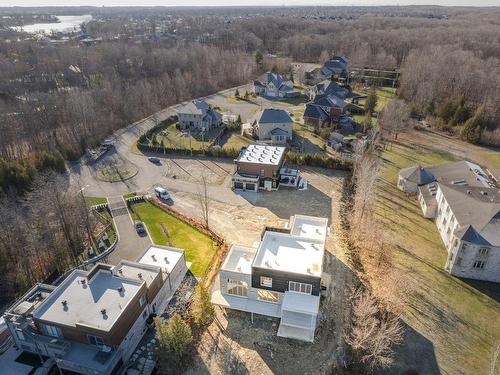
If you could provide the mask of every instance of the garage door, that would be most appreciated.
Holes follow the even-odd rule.
[[[246,183],[246,190],[256,191],[255,190],[255,184],[251,183]]]
[[[234,182],[234,188],[237,189],[243,189],[243,183],[241,182]]]

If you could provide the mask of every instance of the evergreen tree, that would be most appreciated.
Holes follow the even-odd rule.
[[[235,92],[234,96],[237,98],[239,98],[240,97],[240,93],[238,89],[236,89]]]
[[[213,318],[214,314],[214,308],[210,300],[210,296],[207,289],[202,284],[198,284],[195,289],[194,294],[193,302],[191,312],[192,317],[195,323],[202,326],[210,323]]]
[[[165,320],[161,318],[155,318],[156,338],[156,351],[160,360],[173,354],[177,360],[180,360],[187,351],[193,339],[191,329],[187,323],[183,321],[180,315],[176,314],[168,320]]]
[[[263,62],[263,56],[262,52],[258,50],[259,51],[256,51],[254,56],[257,66],[262,66]]]
[[[483,108],[482,106],[477,109],[474,116],[467,120],[461,132],[461,138],[466,141],[475,144],[479,143],[483,129]]]
[[[375,90],[372,89],[368,94],[364,105],[365,112],[370,113],[370,117],[375,110],[377,103],[378,98],[377,97]]]

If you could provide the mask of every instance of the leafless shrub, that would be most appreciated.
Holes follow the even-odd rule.
[[[358,357],[361,362],[367,365],[370,369],[381,368],[386,368],[393,364],[394,360],[394,346],[402,342],[403,336],[403,329],[397,316],[383,311],[378,301],[368,292],[358,288],[351,297],[352,311],[352,317],[350,331],[347,336],[346,340]]]

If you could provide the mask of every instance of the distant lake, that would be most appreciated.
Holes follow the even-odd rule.
[[[83,15],[79,16],[56,16],[60,22],[56,23],[40,23],[29,25],[13,27],[13,29],[17,31],[21,31],[21,29],[25,32],[34,34],[43,33],[49,34],[53,31],[60,32],[68,32],[73,31],[75,27],[78,31],[81,23],[85,23],[92,20],[92,15]]]

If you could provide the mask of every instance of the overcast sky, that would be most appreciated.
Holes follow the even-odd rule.
[[[84,5],[99,6],[201,6],[242,5],[252,5],[256,6],[269,5],[287,6],[300,5],[431,5],[466,6],[500,6],[500,0],[337,0],[339,1],[331,0],[183,0],[185,1],[173,0],[70,0],[63,2],[60,0],[0,0],[0,6],[58,6],[62,5],[71,6],[80,6]]]

